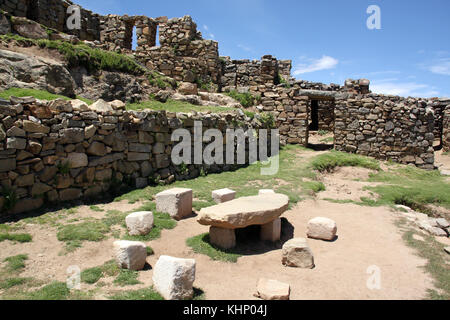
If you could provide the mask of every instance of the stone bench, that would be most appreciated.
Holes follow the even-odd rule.
[[[223,249],[230,249],[236,246],[236,241],[235,230],[244,228],[255,225],[261,225],[261,240],[266,241],[266,240],[274,242],[280,240],[281,230],[281,221],[280,216],[288,209],[289,203],[289,198],[285,195],[273,193],[274,194],[265,194],[256,196],[240,198],[200,210],[198,221],[201,225],[210,226],[210,240],[212,244]]]

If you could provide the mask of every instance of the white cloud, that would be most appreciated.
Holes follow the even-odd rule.
[[[443,75],[450,75],[450,58],[445,58],[447,59],[440,59],[439,61],[432,65],[428,67],[428,70],[432,72],[433,73]]]
[[[401,82],[395,81],[398,79],[383,79],[385,80],[373,81],[370,87],[370,90],[375,93],[391,95],[395,95],[407,97],[408,96],[429,98],[427,97],[434,97],[439,95],[439,91],[435,90],[437,89],[426,84],[422,84],[414,82]]]
[[[241,44],[238,44],[237,47],[247,52],[249,52],[253,50],[249,47]]]
[[[293,73],[295,75],[299,75],[301,74],[314,72],[322,70],[326,70],[335,68],[338,64],[339,62],[338,60],[334,58],[329,56],[324,55],[319,59],[306,59],[310,63],[306,64],[299,64],[296,68]]]
[[[208,31],[209,29],[207,25],[203,25],[204,30]]]

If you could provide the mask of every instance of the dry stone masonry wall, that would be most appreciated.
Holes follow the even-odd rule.
[[[450,152],[450,104],[445,110],[443,117],[443,148],[444,152]]]
[[[33,98],[12,98],[10,103],[1,100],[0,111],[0,183],[4,192],[0,199],[0,208],[13,214],[38,208],[46,201],[53,202],[95,197],[115,187],[126,184],[136,188],[143,188],[151,182],[158,183],[170,183],[176,180],[191,179],[200,175],[202,169],[208,172],[217,172],[233,169],[233,165],[192,166],[174,166],[170,157],[173,144],[171,137],[173,130],[180,128],[185,128],[193,133],[194,121],[202,122],[203,130],[218,128],[225,135],[226,129],[239,127],[246,130],[253,125],[247,117],[232,112],[227,114],[190,114],[149,111],[135,112],[118,109],[113,111],[97,112],[90,109],[80,101],[74,103],[60,99],[49,102],[45,101],[38,101]],[[124,105],[116,101],[115,106],[123,107]],[[13,205],[6,199],[16,199]]]

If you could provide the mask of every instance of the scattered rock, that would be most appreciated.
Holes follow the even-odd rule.
[[[436,219],[436,222],[438,226],[439,227],[443,229],[445,229],[449,227],[450,227],[450,226],[449,222],[446,219],[442,218],[438,218],[440,219]]]
[[[262,189],[260,190],[259,191],[259,195],[271,194],[275,194],[275,191],[271,189]]]
[[[195,260],[191,259],[182,259],[162,255],[159,259],[154,267],[153,276],[153,283],[156,290],[167,300],[183,300],[192,299],[194,293],[193,288],[193,284],[195,280],[196,264]]]
[[[136,212],[131,214],[126,217],[126,223],[129,234],[132,236],[146,235],[150,233],[151,229],[153,228],[154,218],[152,212]]]
[[[257,288],[257,292],[255,293],[255,297],[260,298],[264,300],[289,300],[290,296],[290,285],[285,283],[280,282],[275,280],[271,280],[262,278],[258,280]]]
[[[192,214],[192,208],[193,194],[192,189],[175,188],[173,189],[167,190],[160,193],[155,196],[157,209],[158,212],[167,213],[173,218],[179,220]]]
[[[115,110],[125,110],[126,108],[126,107],[125,103],[119,100],[115,100],[109,103],[111,107]]]
[[[321,217],[318,217],[313,219],[308,222],[307,233],[308,238],[316,239],[330,241],[334,240],[336,238],[337,228],[336,222],[330,219]]]
[[[116,261],[121,268],[137,271],[142,270],[145,266],[147,255],[146,245],[141,242],[129,241],[121,240],[114,242],[115,257]]]
[[[178,92],[184,95],[197,95],[198,93],[198,91],[197,84],[193,83],[186,82],[182,82],[179,86],[178,88]]]
[[[88,106],[84,101],[77,99],[73,100],[70,101],[73,111],[86,112],[90,110]]]
[[[294,238],[285,243],[282,248],[282,264],[289,267],[293,267],[310,269],[314,268],[314,259],[313,254],[308,245],[306,239],[302,238]]]
[[[230,189],[226,188],[227,189],[223,189],[212,191],[212,196],[213,200],[217,203],[223,203],[229,201],[234,200],[236,195],[236,192]]]

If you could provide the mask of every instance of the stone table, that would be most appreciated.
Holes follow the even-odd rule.
[[[281,231],[281,223],[280,216],[288,209],[289,203],[289,199],[286,195],[273,193],[240,198],[210,207],[201,210],[198,217],[198,222],[202,225],[210,226],[210,239],[211,243],[223,249],[229,249],[235,247],[236,241],[235,230],[254,225],[261,225],[261,239],[264,240],[276,241],[280,239]]]

